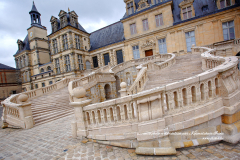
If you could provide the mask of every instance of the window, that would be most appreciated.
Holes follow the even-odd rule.
[[[148,24],[148,20],[146,19],[142,21],[143,23],[143,30],[146,31],[149,29]]]
[[[117,52],[116,50],[117,63],[118,64],[122,63],[123,61],[123,57],[122,50],[118,50]]]
[[[104,54],[104,61],[105,65],[109,65],[107,64],[111,61],[110,60],[108,52],[107,54]]]
[[[187,32],[185,33],[187,48],[187,52],[191,52],[191,48],[193,44],[196,45],[195,40],[195,32],[193,31],[189,32]]]
[[[63,41],[62,39],[63,43],[63,49],[66,50],[68,49],[68,43],[67,34],[63,35],[62,37]]]
[[[162,26],[163,24],[163,19],[162,14],[157,15],[155,17],[156,23],[156,27]]]
[[[35,84],[35,89],[39,88],[38,87],[38,84]]]
[[[139,59],[140,57],[139,50],[139,46],[137,45],[132,47],[133,49],[133,53],[134,59]]]
[[[66,55],[65,58],[66,72],[67,72],[71,71],[70,60],[69,55]]]
[[[166,54],[167,52],[166,39],[167,38],[162,38],[164,39],[159,39],[158,41],[159,49],[159,53],[162,54]]]
[[[45,72],[44,71],[43,67],[41,70],[41,73]]]
[[[53,84],[53,82],[51,81],[49,81],[49,85]]]
[[[87,59],[86,63],[86,67],[87,71],[89,69],[91,69],[91,64]]]
[[[53,46],[54,54],[58,53],[57,40],[58,39],[54,39],[53,42]]]
[[[230,22],[226,22],[222,24],[223,28],[223,31],[224,41],[228,40],[235,39],[234,23],[234,22],[235,21],[228,21]]]
[[[191,6],[183,8],[182,7],[183,20],[185,20],[191,18],[192,18],[192,10]]]
[[[136,28],[136,24],[134,23],[135,24],[131,24],[130,27],[131,35],[133,35],[137,33]]]
[[[202,11],[204,12],[208,11],[208,5],[206,5],[202,7]]]
[[[94,68],[98,67],[98,60],[97,56],[96,56],[92,58],[93,60],[93,64]]]
[[[51,67],[49,65],[47,68],[48,71],[51,71]]]
[[[56,59],[55,59],[56,73],[59,74],[61,73],[60,67],[59,58],[58,58]]]
[[[231,6],[232,5],[231,0],[220,0],[220,5],[221,9],[227,7]]]
[[[84,68],[83,69],[83,64],[82,55],[78,55],[78,60],[79,66],[79,70],[83,70]]]
[[[42,87],[45,87],[45,83],[42,83]]]
[[[133,2],[131,2],[127,4],[128,15],[130,15],[134,13]]]
[[[75,35],[76,49],[80,49],[80,39],[78,35]]]

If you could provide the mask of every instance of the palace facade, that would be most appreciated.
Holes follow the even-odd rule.
[[[123,0],[126,4],[126,13],[120,21],[88,34],[78,21],[78,14],[74,11],[65,12],[62,9],[57,17],[52,16],[50,20],[52,28],[51,34],[47,36],[47,29],[41,23],[41,15],[33,2],[32,10],[29,12],[31,19],[31,26],[27,29],[28,33],[25,39],[17,41],[18,46],[18,50],[15,55],[16,66],[21,72],[23,90],[27,91],[47,86],[64,78],[83,77],[101,67],[109,65],[112,66],[131,60],[160,54],[173,53],[177,56],[192,52],[192,46],[203,46],[216,45],[225,43],[227,44],[235,39],[240,39],[240,0],[137,0]],[[239,44],[234,47],[219,50],[220,54],[227,56],[235,56],[240,50]]]

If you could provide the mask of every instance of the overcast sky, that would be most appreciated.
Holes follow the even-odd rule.
[[[80,24],[84,27],[86,31],[90,33],[96,30],[118,21],[122,18],[125,13],[125,7],[124,0],[36,0],[34,1],[38,11],[41,13],[41,17],[42,25],[47,27],[49,35],[51,31],[50,19],[52,15],[53,16],[58,17],[60,10],[68,11],[68,6],[72,12],[73,9],[78,15],[78,20]],[[27,34],[27,30],[30,26],[31,22],[29,12],[31,10],[33,1],[31,0],[0,0],[0,63],[15,67],[15,63],[13,55],[15,54],[18,48],[16,43],[18,38],[19,39],[23,40]]]

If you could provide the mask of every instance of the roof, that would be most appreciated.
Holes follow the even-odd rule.
[[[22,52],[22,51],[29,50],[30,50],[29,39],[28,40],[28,35],[27,35],[24,40],[23,43],[23,48],[20,52],[19,49],[14,56],[15,56]]]
[[[37,9],[33,0],[32,10],[28,13],[35,12],[40,14]]]
[[[1,63],[0,64],[0,69],[14,70],[15,70],[17,69],[6,65],[5,65]]]
[[[96,31],[91,33],[90,38],[90,42],[91,46],[90,51],[103,47],[109,45],[120,42],[125,40],[124,34],[124,30],[122,22],[121,23],[120,21],[105,27]]]

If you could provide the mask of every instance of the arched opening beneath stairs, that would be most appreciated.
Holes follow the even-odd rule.
[[[105,92],[105,96],[106,100],[112,99],[111,98],[111,88],[109,84],[106,84],[104,88]]]

